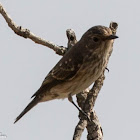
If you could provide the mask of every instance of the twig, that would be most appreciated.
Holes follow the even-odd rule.
[[[74,30],[70,29],[68,29],[67,28],[66,33],[68,40],[68,44],[67,45],[68,49],[69,49],[74,46],[77,42],[76,37]]]
[[[3,16],[6,21],[8,25],[16,34],[25,38],[28,38],[35,42],[35,43],[43,45],[49,47],[49,48],[54,50],[57,54],[62,55],[64,55],[65,51],[66,53],[66,48],[62,46],[55,45],[54,43],[48,41],[37,36],[31,32],[30,31],[30,30],[22,28],[22,26],[20,26],[16,25],[16,24],[10,17],[7,13],[6,11],[3,7],[1,3],[0,4],[0,12],[2,16]]]

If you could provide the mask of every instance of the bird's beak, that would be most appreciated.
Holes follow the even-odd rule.
[[[106,40],[116,39],[119,38],[119,37],[115,35],[111,35],[107,37]]]

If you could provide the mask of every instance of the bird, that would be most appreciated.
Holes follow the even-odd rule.
[[[114,35],[111,30],[110,28],[103,26],[99,25],[91,27],[88,31],[85,32],[81,38],[73,47],[69,49],[59,61],[52,69],[48,74],[42,83],[42,84],[39,89],[35,92],[31,98],[33,99],[20,114],[15,120],[14,124],[30,110],[39,103],[56,99],[62,99],[66,98],[78,108],[73,101],[72,96],[81,92],[87,88],[98,79],[106,67],[108,54],[112,47],[114,40],[115,39],[119,37],[115,35]]]

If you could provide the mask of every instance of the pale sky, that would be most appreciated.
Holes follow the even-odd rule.
[[[108,0],[104,1],[98,0],[85,0],[72,0],[68,1],[64,0],[39,0],[41,1],[27,0],[22,1],[20,0],[1,0],[1,2],[9,14],[16,23],[24,28],[28,29],[35,34],[43,38],[61,46],[66,46],[67,42],[66,34],[65,32],[67,28],[73,28],[79,40],[83,33],[93,26],[100,25],[109,26],[110,22],[113,21],[117,22],[119,25],[117,33],[120,39],[115,40],[113,52],[108,65],[110,72],[106,72],[106,78],[102,89],[97,99],[95,107],[98,116],[103,129],[105,140],[126,140],[139,139],[140,123],[140,94],[139,92],[140,88],[139,84],[140,74],[140,66],[139,62],[140,58],[140,48],[139,44],[140,30],[140,12],[139,8],[140,2],[137,0],[130,1],[126,0]],[[47,74],[58,61],[61,57],[55,54],[54,51],[44,46],[36,44],[30,40],[18,36],[10,29],[2,16],[0,14],[0,66],[0,91],[1,95],[0,102],[0,132],[8,136],[4,140],[71,140],[73,136],[74,130],[78,122],[78,111],[67,99],[63,100],[56,100],[39,104],[23,117],[20,121],[13,125],[14,120],[30,101],[30,98],[39,87]],[[81,140],[86,140],[86,129],[82,136]]]

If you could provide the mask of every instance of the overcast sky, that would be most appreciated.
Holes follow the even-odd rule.
[[[104,140],[126,140],[139,139],[140,125],[140,88],[139,84],[140,74],[140,47],[139,43],[140,39],[140,2],[137,0],[130,1],[126,0],[107,0],[103,1],[99,0],[72,0],[68,1],[64,0],[40,0],[36,1],[32,0],[1,0],[1,2],[14,21],[19,25],[30,30],[35,34],[43,38],[61,46],[66,46],[67,42],[66,34],[65,33],[66,29],[73,28],[79,40],[83,33],[93,26],[100,25],[109,26],[110,22],[113,21],[117,22],[119,25],[117,32],[119,39],[115,40],[113,52],[108,65],[110,72],[106,72],[106,78],[102,89],[96,102],[95,108],[104,132]],[[17,123],[13,124],[14,120],[30,101],[30,98],[39,87],[47,74],[58,61],[61,57],[57,55],[50,48],[36,44],[30,40],[18,36],[10,29],[2,16],[0,14],[0,96],[0,131],[8,137],[4,140],[71,140],[78,121],[78,112],[76,108],[66,100],[56,100],[39,104],[34,108]],[[82,140],[86,140],[86,130],[81,139]]]

